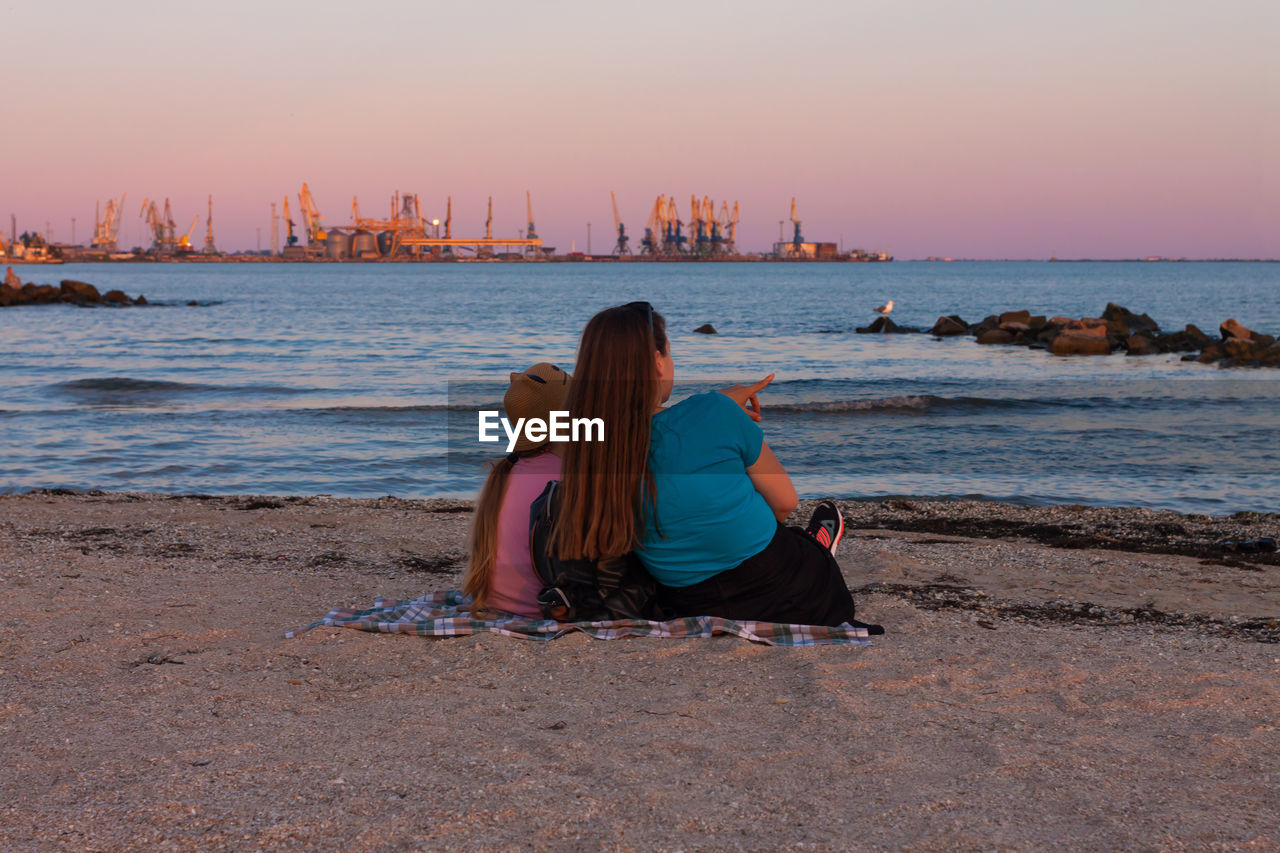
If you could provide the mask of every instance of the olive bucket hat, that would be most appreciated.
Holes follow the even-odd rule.
[[[510,385],[504,397],[503,406],[507,417],[513,424],[519,419],[540,419],[545,422],[549,420],[551,411],[565,411],[571,376],[555,365],[543,362],[534,365],[523,372],[510,374]],[[531,442],[522,429],[513,449],[517,453],[538,449],[548,442]]]

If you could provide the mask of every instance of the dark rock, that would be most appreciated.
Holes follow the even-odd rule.
[[[969,330],[968,325],[957,315],[947,315],[939,318],[930,330],[931,334],[940,337],[952,336],[966,334]]]
[[[198,306],[200,304],[195,300],[191,300],[186,303],[187,306],[194,307]]]
[[[1037,336],[1031,330],[1025,330],[1021,331],[1015,331],[1015,336],[1014,345],[1025,346],[1031,347],[1038,344]]]
[[[69,279],[61,281],[59,286],[47,284],[40,285],[28,283],[19,289],[0,284],[0,307],[12,305],[33,304],[67,303],[79,306],[90,306],[103,303],[122,305],[147,304],[144,296],[134,300],[121,291],[113,290],[102,296],[94,285],[83,282]]]
[[[88,302],[97,303],[101,301],[101,295],[97,288],[91,284],[74,280],[64,280],[60,282],[62,298],[66,301],[73,302]]]
[[[1031,316],[1030,312],[1026,310],[1003,312],[998,319],[1001,326],[1007,323],[1015,322],[1025,324],[1029,324]]]
[[[33,283],[26,283],[22,289],[22,293],[26,302],[34,304],[43,304],[58,301],[59,295],[59,290],[51,285],[37,285]]]
[[[1220,343],[1209,343],[1202,351],[1197,359],[1199,363],[1206,364],[1222,360],[1226,357],[1226,353]]]
[[[1251,339],[1232,337],[1224,342],[1223,347],[1227,355],[1231,358],[1239,360],[1251,360],[1256,358],[1260,351],[1258,345]]]
[[[977,337],[977,343],[985,345],[1010,344],[1014,342],[1015,336],[1014,332],[999,328],[995,328],[985,331]]]
[[[706,323],[694,329],[694,333],[707,334],[717,334],[716,330],[712,324]]]
[[[881,333],[904,333],[916,330],[906,327],[901,327],[896,324],[887,316],[882,316],[873,321],[868,327],[860,327],[855,329],[856,333],[864,334]]]
[[[1253,338],[1253,332],[1231,317],[1220,325],[1220,331],[1221,339],[1225,341],[1229,338],[1239,338],[1249,340]]]
[[[1064,356],[1083,355],[1081,356],[1106,355],[1111,352],[1112,345],[1105,333],[1105,328],[1100,326],[1064,330],[1051,342],[1050,351],[1055,355]]]
[[[975,337],[979,337],[986,332],[998,328],[1000,324],[1000,317],[997,315],[989,315],[970,329],[971,333],[975,335]]]
[[[1159,335],[1154,339],[1163,352],[1197,352],[1214,341],[1193,326],[1188,326],[1185,331]]]
[[[1132,329],[1136,325],[1150,332],[1156,333],[1160,331],[1160,327],[1155,320],[1145,313],[1131,318],[1130,325]]]
[[[1129,325],[1123,321],[1119,320],[1106,320],[1105,325],[1108,335],[1114,339],[1119,340],[1126,339],[1130,333]]]
[[[1264,366],[1280,366],[1280,343],[1273,343],[1258,355],[1258,361]]]
[[[1147,314],[1135,314],[1124,307],[1113,303],[1108,303],[1101,317],[1110,324],[1115,324],[1116,333],[1121,337],[1127,336],[1130,332],[1139,330],[1154,333],[1159,332],[1159,325]]]
[[[1101,315],[1102,319],[1109,321],[1118,320],[1125,321],[1133,314],[1127,308],[1113,303],[1109,302]]]
[[[1275,336],[1259,333],[1255,331],[1252,338],[1253,342],[1261,349],[1266,349],[1276,343],[1277,340]]]
[[[1000,324],[999,329],[1006,331],[1013,332],[1016,334],[1020,333],[1031,332],[1030,324],[1019,321],[1005,321]]]
[[[1128,335],[1125,344],[1128,356],[1141,356],[1159,354],[1160,350],[1155,341],[1149,335],[1140,333]]]
[[[1193,324],[1187,324],[1183,333],[1195,344],[1197,349],[1202,349],[1213,341],[1213,339]]]
[[[1033,315],[1027,322],[1032,332],[1039,333],[1048,326],[1048,321],[1044,315]]]

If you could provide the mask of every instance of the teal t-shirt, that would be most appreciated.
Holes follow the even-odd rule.
[[[649,462],[656,488],[656,518],[649,512],[639,557],[658,583],[674,587],[690,586],[734,567],[765,549],[774,535],[778,524],[772,510],[754,487],[745,470],[759,459],[764,440],[762,430],[734,401],[717,391],[691,397],[652,416]]]

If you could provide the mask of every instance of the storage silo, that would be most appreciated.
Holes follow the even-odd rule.
[[[378,254],[378,247],[375,235],[367,231],[357,231],[352,236],[352,240],[350,252],[352,257],[359,259],[370,257],[376,257]]]
[[[391,254],[393,240],[394,234],[390,231],[383,231],[377,234],[377,247],[379,254],[385,257]]]
[[[351,256],[351,235],[346,233],[333,230],[328,233],[326,240],[326,257],[336,260],[345,259]]]

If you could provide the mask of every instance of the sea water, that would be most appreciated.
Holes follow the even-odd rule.
[[[974,322],[991,313],[1024,308],[1043,315],[1098,316],[1109,300],[1151,315],[1168,331],[1193,322],[1212,335],[1227,316],[1266,333],[1280,333],[1280,263],[917,263],[882,264],[111,264],[19,269],[36,282],[73,278],[147,297],[151,306],[120,309],[34,306],[0,309],[0,491],[61,488],[191,493],[474,496],[495,450],[459,439],[478,405],[499,403],[508,373],[545,359],[572,371],[578,334],[595,310],[633,300],[648,300],[667,317],[679,384],[675,396],[777,374],[763,397],[765,435],[805,496],[868,497],[895,495],[1149,506],[1212,513],[1280,509],[1280,370],[1231,370],[1181,361],[1179,356],[1058,358],[1041,351],[917,335],[859,335],[876,305],[895,300],[894,321],[927,328],[943,313]],[[716,336],[692,333],[703,322],[715,325]]]

